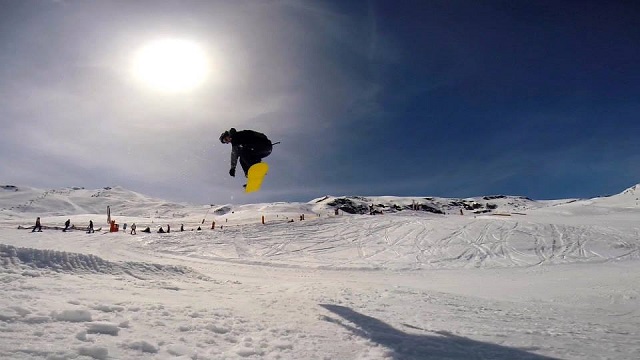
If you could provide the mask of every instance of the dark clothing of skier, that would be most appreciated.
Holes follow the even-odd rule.
[[[35,225],[32,231],[32,232],[39,231],[37,232],[42,232],[41,221],[40,222],[40,217],[37,217]]]
[[[65,223],[65,229],[64,227],[63,232],[65,232],[69,229],[70,223],[70,219],[68,219]]]
[[[232,147],[231,156],[231,167],[229,172],[230,176],[235,177],[235,173],[237,162],[239,161],[246,177],[251,166],[262,161],[262,159],[270,155],[272,151],[272,143],[265,134],[251,130],[245,130],[237,131],[234,127],[220,135],[220,140],[222,144],[231,143]]]
[[[87,233],[94,233],[94,227],[92,219],[91,221],[90,219],[89,226]]]

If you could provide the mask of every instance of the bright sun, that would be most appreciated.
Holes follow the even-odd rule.
[[[180,39],[163,39],[151,42],[142,47],[136,54],[134,60],[133,70],[135,77],[155,89],[165,92],[187,92],[202,84],[209,73],[209,65],[205,51],[194,42]]]

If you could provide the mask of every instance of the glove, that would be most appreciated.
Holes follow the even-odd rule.
[[[233,177],[235,177],[235,170],[236,170],[235,168],[231,168],[229,171],[229,175]]]

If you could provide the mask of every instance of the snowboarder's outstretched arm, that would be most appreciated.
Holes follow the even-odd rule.
[[[239,146],[237,145],[232,145],[231,158],[231,166],[229,174],[232,176],[235,176],[235,171],[239,157]]]

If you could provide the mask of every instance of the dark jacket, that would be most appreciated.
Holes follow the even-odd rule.
[[[248,156],[254,158],[262,158],[268,156],[272,150],[272,144],[266,135],[252,130],[242,130],[231,133],[232,140],[231,141],[232,148],[231,157],[231,167],[235,169],[239,157]]]

